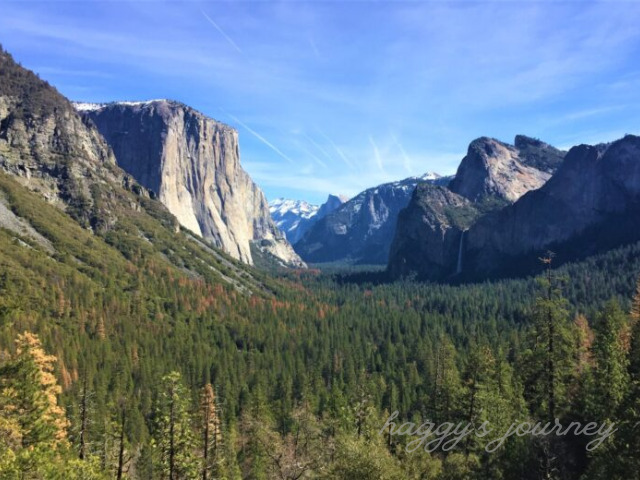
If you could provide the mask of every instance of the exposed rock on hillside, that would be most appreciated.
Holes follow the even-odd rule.
[[[114,206],[120,199],[117,187],[123,187],[140,195],[147,195],[146,191],[116,165],[115,157],[103,138],[91,122],[87,122],[76,112],[71,103],[54,88],[30,71],[18,65],[8,53],[0,50],[0,169],[14,176],[21,184],[45,197],[48,201],[63,209],[82,225],[97,231],[106,231],[118,220]]]
[[[393,248],[391,249],[388,266],[389,273],[395,278],[412,275],[425,279],[439,279],[461,274],[469,270],[466,253],[468,242],[466,231],[483,218],[493,218],[497,212],[543,186],[563,161],[565,153],[539,140],[520,135],[515,138],[515,147],[491,138],[483,137],[472,141],[454,179],[449,183],[448,190],[438,192],[424,187],[417,190],[408,207],[399,216]]]

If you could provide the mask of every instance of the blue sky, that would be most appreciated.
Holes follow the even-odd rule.
[[[351,195],[376,184],[430,171],[453,174],[471,139],[484,135],[510,142],[521,132],[561,147],[612,140],[627,133],[640,134],[640,3],[568,1],[433,2],[299,1],[267,2],[47,1],[0,1],[0,42],[24,65],[40,74],[71,99],[89,101],[136,100],[163,98],[177,99],[240,130],[241,162],[270,199],[280,196],[321,202],[329,192]]]

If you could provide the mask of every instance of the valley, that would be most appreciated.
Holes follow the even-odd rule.
[[[318,125],[306,133],[284,106],[288,124],[261,134],[231,114],[232,126],[176,99],[72,101],[0,46],[0,479],[325,480],[586,480],[636,478],[640,463],[640,445],[636,433],[640,412],[640,137],[631,133],[603,143],[558,147],[521,133],[511,143],[488,136],[474,138],[455,162],[456,174],[438,175],[409,155],[393,131],[390,149],[384,138],[350,125],[372,150],[372,163],[356,166],[352,151],[328,137]],[[427,440],[431,432],[414,430],[420,424],[442,427],[445,439],[455,425],[490,425],[491,435],[468,435],[450,448]],[[531,435],[532,425],[553,424],[610,427],[595,449],[579,427],[568,435]],[[256,142],[286,165],[274,176],[300,175],[300,185],[288,185],[275,197],[273,165],[245,146]],[[307,159],[293,159],[268,138],[279,129],[295,140],[308,139]],[[202,10],[204,18],[229,48],[251,64],[255,51],[237,43]],[[330,171],[335,159],[342,164],[332,181],[309,180],[309,172]],[[179,91],[188,92],[189,76],[179,71]],[[310,36],[314,62],[327,62]],[[250,79],[242,93],[268,88]],[[102,78],[83,69],[73,78]],[[204,69],[213,58],[199,56],[196,63]],[[121,87],[134,77],[125,75],[112,83]],[[224,65],[214,71],[220,78],[228,74]]]

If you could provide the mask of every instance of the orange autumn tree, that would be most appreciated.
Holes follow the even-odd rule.
[[[61,388],[58,384],[54,374],[54,365],[57,360],[55,356],[45,354],[38,336],[25,331],[16,338],[16,354],[9,367],[14,373],[11,384],[6,386],[7,390],[12,392],[12,399],[8,414],[13,417],[19,426],[22,448],[45,445],[55,448],[67,445],[66,432],[68,425],[64,410],[58,405],[57,397],[61,392]]]
[[[631,313],[632,322],[634,323],[640,320],[640,278],[637,283],[636,292],[633,299]]]
[[[202,479],[207,480],[210,472],[215,474],[215,467],[219,460],[219,452],[221,441],[221,421],[219,409],[217,404],[215,391],[210,383],[207,383],[203,389],[201,396],[201,411],[203,426],[203,464]]]
[[[72,454],[67,437],[68,422],[63,409],[58,403],[57,398],[61,391],[53,372],[57,357],[46,354],[37,335],[26,332],[17,336],[15,354],[0,357],[0,479],[29,478],[37,479],[100,480],[108,478],[95,458],[80,461]]]

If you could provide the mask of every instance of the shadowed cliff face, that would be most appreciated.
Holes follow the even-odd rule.
[[[514,259],[525,256],[536,257],[538,253],[548,248],[562,251],[565,260],[593,253],[600,249],[640,238],[637,222],[640,214],[640,137],[630,135],[611,144],[594,146],[582,145],[571,149],[560,169],[545,186],[522,197],[519,201],[497,213],[480,220],[468,232],[465,251],[469,259],[465,269],[473,276],[506,270]],[[572,251],[566,246],[572,242],[581,247]]]
[[[91,106],[79,106],[96,125],[114,151],[119,165],[146,187],[156,192],[159,199],[177,218],[180,224],[224,249],[231,255],[247,263],[253,263],[249,242],[255,242],[259,249],[274,255],[287,265],[304,266],[289,244],[270,218],[267,202],[262,192],[241,167],[239,158],[238,135],[235,130],[177,102],[159,100],[147,102],[130,102]]]
[[[417,278],[435,280],[455,275],[461,259],[461,251],[462,237],[479,213],[469,200],[443,187],[420,183],[416,188],[408,207],[400,212],[397,229],[390,253],[389,273],[393,278],[417,276]]]
[[[421,185],[417,188],[407,208],[399,215],[394,242],[389,255],[388,271],[393,278],[413,276],[423,279],[437,280],[464,274],[469,268],[466,261],[468,245],[466,230],[473,229],[474,224],[484,217],[491,218],[497,212],[543,186],[562,162],[565,153],[539,140],[520,135],[515,138],[515,146],[506,144],[492,138],[484,137],[474,140],[469,146],[467,154],[462,160],[455,177],[446,188],[436,189]]]

